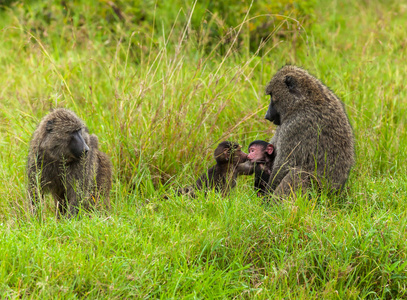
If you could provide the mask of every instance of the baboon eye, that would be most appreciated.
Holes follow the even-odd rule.
[[[46,130],[48,133],[52,132],[54,121],[55,120],[49,120],[46,125]]]
[[[289,89],[290,91],[294,89],[295,85],[295,80],[291,75],[290,77],[289,75],[285,77],[284,81],[286,85]]]

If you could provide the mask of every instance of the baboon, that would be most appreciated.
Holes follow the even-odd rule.
[[[195,197],[194,190],[204,190],[213,189],[217,192],[219,192],[224,196],[228,195],[231,189],[236,186],[236,180],[238,175],[249,174],[253,171],[246,166],[246,167],[241,168],[242,164],[247,161],[247,154],[241,150],[241,146],[237,143],[228,141],[224,141],[219,144],[213,153],[217,164],[210,168],[198,178],[194,186],[180,189],[178,190],[177,194],[188,194],[192,197]]]
[[[78,214],[79,206],[86,210],[100,206],[102,199],[105,208],[110,210],[109,194],[112,182],[112,167],[109,157],[104,153],[98,150],[98,139],[96,135],[90,135],[84,123],[71,110],[60,108],[52,111],[41,120],[31,139],[27,163],[28,187],[28,193],[32,210],[35,214],[38,203],[45,192],[50,192],[54,199],[58,215],[72,217]]]
[[[254,188],[257,193],[259,197],[269,194],[269,181],[272,170],[276,152],[273,145],[263,140],[256,140],[251,142],[248,148],[248,159],[253,166],[255,176],[254,183]]]
[[[305,70],[295,66],[287,65],[280,69],[266,86],[266,95],[270,95],[271,100],[265,118],[278,126],[270,143],[274,145],[277,151],[269,181],[270,188],[276,196],[286,196],[299,189],[304,192],[312,182],[317,184],[318,189],[326,188],[331,192],[339,192],[343,189],[355,160],[353,131],[343,104],[337,96],[320,81]]]

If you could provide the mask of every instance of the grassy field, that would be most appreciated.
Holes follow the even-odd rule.
[[[399,1],[316,1],[313,20],[300,26],[290,17],[275,17],[274,30],[257,52],[251,49],[245,21],[256,16],[249,13],[225,40],[215,42],[188,22],[194,7],[184,8],[169,26],[154,14],[155,26],[145,27],[123,21],[110,24],[107,17],[94,18],[92,6],[79,6],[76,12],[63,12],[50,1],[31,1],[28,7],[17,2],[0,11],[0,299],[97,298],[104,299],[145,298],[350,299],[407,299],[407,169],[407,93],[405,87],[407,80],[407,5]],[[281,205],[265,206],[252,190],[253,177],[240,178],[237,187],[227,199],[213,193],[193,199],[178,197],[162,200],[161,195],[188,184],[213,162],[212,153],[218,143],[225,139],[238,141],[246,148],[253,139],[271,139],[275,126],[263,119],[269,102],[263,88],[273,74],[286,63],[302,66],[319,78],[344,101],[355,133],[357,161],[352,171],[345,197],[335,198],[325,196],[283,201]],[[114,168],[114,181],[111,193],[112,209],[108,216],[102,214],[70,220],[56,220],[53,203],[50,197],[39,221],[28,213],[25,166],[30,138],[39,120],[53,107],[71,108],[99,138],[101,150],[110,155]]]

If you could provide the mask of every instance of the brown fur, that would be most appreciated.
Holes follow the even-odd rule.
[[[49,191],[52,195],[60,215],[76,216],[80,207],[86,210],[99,206],[102,199],[106,209],[110,209],[109,193],[111,188],[112,168],[109,158],[106,154],[98,150],[98,139],[96,135],[90,135],[85,125],[72,111],[65,109],[55,109],[41,120],[31,139],[27,165],[28,183],[28,192],[33,211],[36,212],[36,207],[43,194]],[[73,153],[70,149],[70,142],[75,131],[79,133],[90,150],[78,158]]]
[[[300,188],[305,191],[312,181],[316,182],[320,188],[326,188],[332,191],[341,191],[346,182],[355,159],[354,152],[354,139],[352,130],[343,104],[337,96],[317,79],[304,70],[294,66],[285,66],[277,72],[266,87],[266,94],[271,96],[271,103],[265,118],[279,125],[271,141],[276,149],[276,155],[269,183],[276,196],[288,195]]]
[[[190,187],[179,189],[177,193],[180,194],[188,194],[192,197],[195,197],[195,190],[208,190],[213,189],[217,192],[220,192],[224,196],[228,195],[231,189],[236,186],[236,180],[238,175],[247,174],[251,172],[246,167],[240,168],[245,164],[243,164],[247,159],[247,154],[241,151],[241,147],[238,143],[225,141],[218,145],[214,152],[214,156],[217,163],[209,169],[197,179],[194,187]]]

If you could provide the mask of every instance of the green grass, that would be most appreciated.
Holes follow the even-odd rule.
[[[407,96],[405,85],[407,78],[407,34],[405,30],[407,6],[399,1],[319,1],[315,7],[315,21],[298,32],[296,22],[289,19],[276,20],[276,29],[257,54],[251,51],[247,34],[242,24],[241,37],[216,44],[197,34],[197,28],[187,27],[188,13],[182,13],[172,28],[162,24],[156,28],[95,18],[90,7],[65,14],[50,2],[32,1],[27,8],[18,3],[0,12],[0,203],[0,299],[91,298],[115,299],[128,298],[167,298],[350,299],[399,299],[407,297],[407,201],[407,136],[406,132]],[[263,118],[269,101],[264,95],[264,85],[285,62],[305,67],[332,89],[344,102],[355,133],[357,161],[352,171],[345,197],[335,198],[324,196],[285,201],[280,205],[264,205],[252,191],[253,178],[241,178],[229,198],[223,198],[213,193],[193,199],[176,196],[161,201],[162,193],[171,193],[176,187],[190,184],[204,169],[213,164],[212,152],[218,143],[226,139],[238,141],[246,148],[253,139],[270,139],[275,128]],[[114,168],[114,184],[111,192],[112,210],[108,217],[102,214],[70,220],[55,219],[53,201],[48,197],[41,221],[28,214],[25,167],[29,141],[37,123],[52,107],[66,107],[75,111],[99,138],[100,148],[110,155]]]

